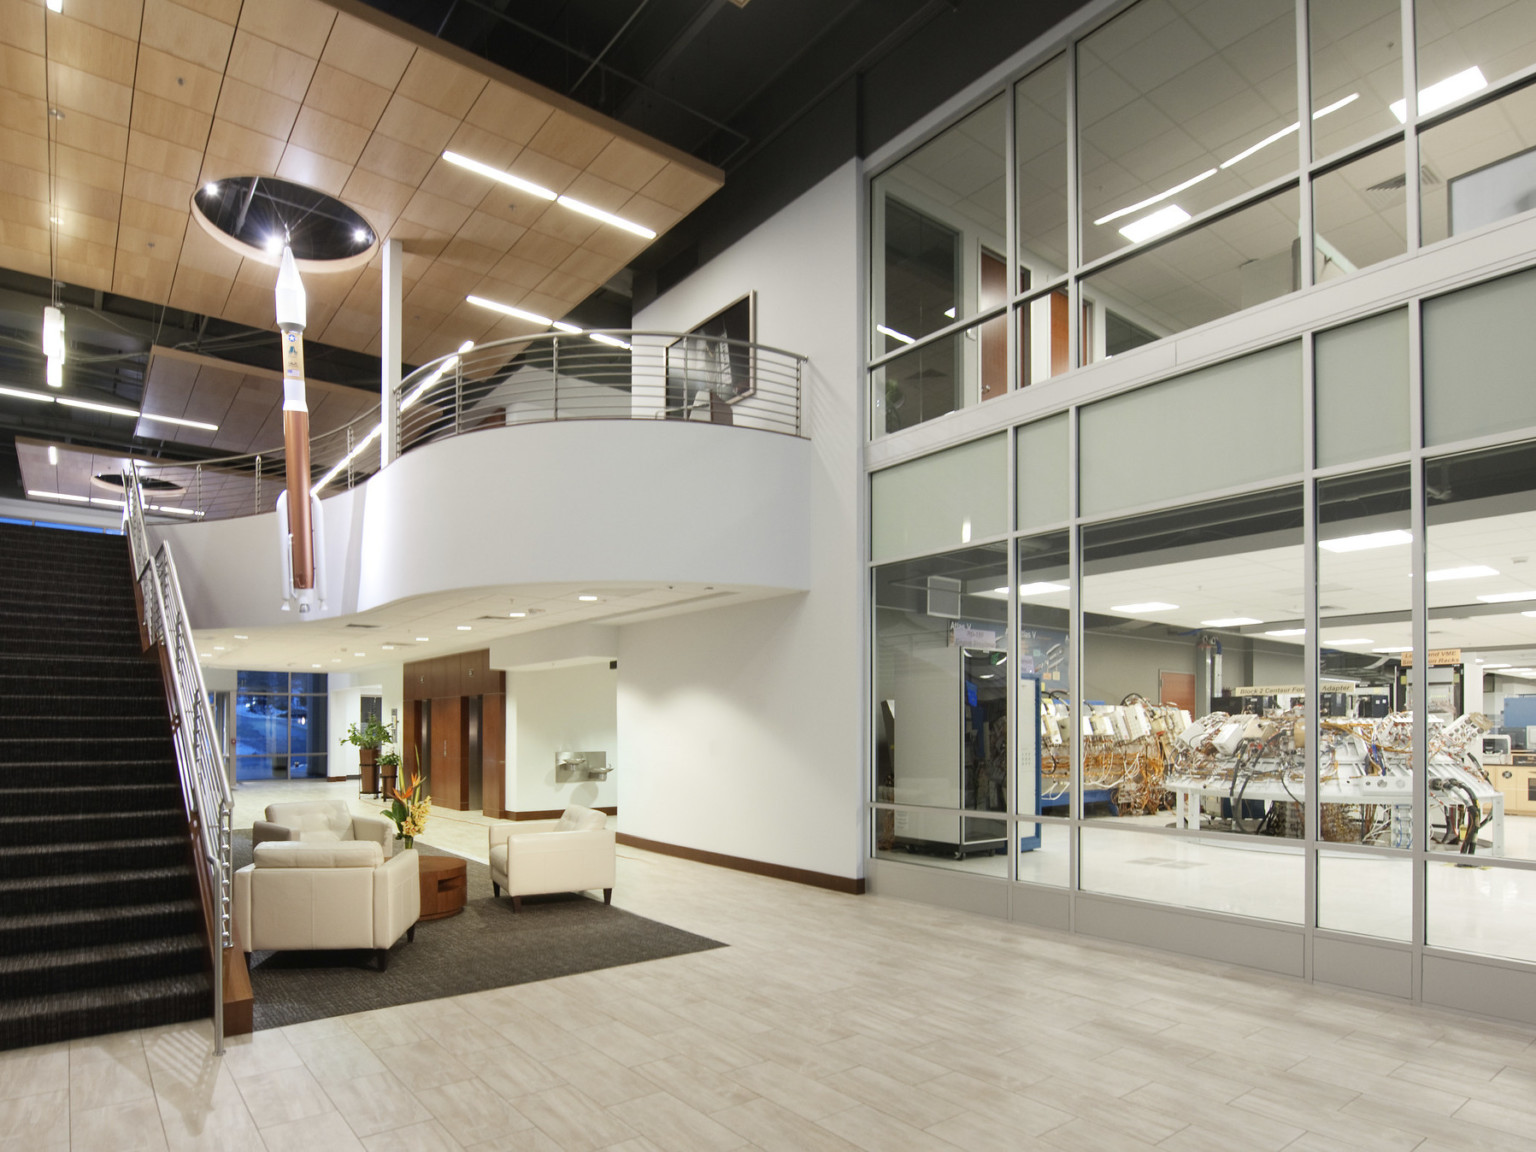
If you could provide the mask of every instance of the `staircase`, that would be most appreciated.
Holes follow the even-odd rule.
[[[205,1017],[211,1014],[211,985],[198,888],[189,853],[184,810],[159,667],[153,656],[141,653],[127,541],[125,537],[0,524],[0,1050]]]

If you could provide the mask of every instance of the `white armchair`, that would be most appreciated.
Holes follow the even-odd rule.
[[[520,910],[522,896],[529,895],[602,889],[605,903],[610,903],[615,875],[616,840],[614,831],[607,829],[605,813],[573,805],[557,820],[497,824],[489,827],[489,861],[494,896],[501,896],[503,888],[512,899],[514,911]]]
[[[244,950],[373,949],[381,971],[387,968],[388,949],[404,934],[411,941],[420,912],[419,859],[415,849],[405,850],[386,861],[378,844],[372,841],[317,843],[279,841],[263,843],[254,849],[254,862],[236,871],[233,880],[234,915]]]
[[[381,817],[354,816],[344,800],[294,801],[269,805],[265,810],[266,819],[253,822],[252,848],[269,841],[298,841],[310,843],[330,843],[352,841],[370,841],[378,844],[385,859],[391,855],[395,830],[391,822]]]

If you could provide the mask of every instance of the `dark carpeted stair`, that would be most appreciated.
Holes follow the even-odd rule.
[[[196,878],[189,861],[184,811],[158,663],[141,652],[126,538],[0,524],[0,794],[0,1049],[195,1019],[211,1013],[211,987]]]

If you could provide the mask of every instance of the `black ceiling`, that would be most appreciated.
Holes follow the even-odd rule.
[[[640,256],[631,269],[577,308],[573,317],[590,326],[627,326],[630,314],[850,159],[874,150],[1079,7],[1085,0],[365,0],[371,5],[724,169],[725,187]],[[72,384],[83,394],[137,406],[150,343],[179,345],[250,363],[276,366],[276,346],[268,334],[180,310],[65,286]],[[132,420],[0,397],[0,496],[22,496],[13,448],[16,433],[121,450],[183,454],[182,449],[134,440]],[[0,380],[29,389],[42,385],[41,311],[49,296],[48,281],[0,269]],[[309,344],[306,366],[315,377],[377,391],[377,360]]]

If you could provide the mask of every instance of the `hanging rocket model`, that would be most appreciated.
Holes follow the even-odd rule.
[[[290,247],[284,244],[276,286],[276,318],[281,337],[284,396],[283,421],[286,467],[286,488],[278,497],[276,512],[282,557],[284,611],[290,610],[289,600],[298,600],[300,614],[309,613],[317,598],[322,611],[326,607],[323,574],[317,573],[315,538],[320,535],[321,513],[318,497],[310,491],[310,438],[303,355],[303,334],[307,317],[307,296]]]

